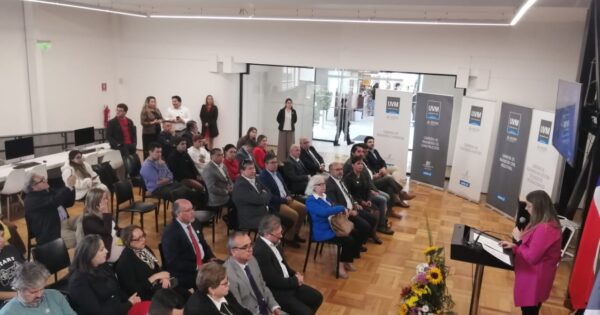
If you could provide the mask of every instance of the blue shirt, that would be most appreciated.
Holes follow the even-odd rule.
[[[173,175],[165,162],[154,161],[148,158],[143,163],[139,174],[143,177],[147,190],[151,193],[160,186],[165,184],[159,185],[158,182],[159,180],[165,178],[169,179],[169,183],[173,181]]]

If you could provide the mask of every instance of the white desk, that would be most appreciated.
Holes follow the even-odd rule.
[[[67,162],[68,158],[69,151],[65,151],[49,155],[42,156],[32,159],[20,162],[36,162],[41,164],[45,164],[48,170],[61,167]],[[110,148],[109,143],[103,143],[88,147],[87,149],[95,148],[97,150],[84,155],[84,157],[90,154],[96,154],[100,157],[110,151],[115,151]],[[13,169],[13,164],[6,165],[0,166],[0,182],[4,182],[9,174]],[[25,169],[27,171],[34,167],[33,166]]]

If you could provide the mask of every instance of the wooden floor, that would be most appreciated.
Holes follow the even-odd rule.
[[[473,268],[470,264],[450,260],[449,245],[454,224],[459,223],[477,227],[483,230],[491,230],[509,234],[512,229],[512,221],[481,205],[472,203],[449,193],[436,190],[426,186],[412,183],[409,190],[417,194],[417,198],[411,201],[410,209],[402,209],[403,219],[391,219],[396,233],[392,236],[382,236],[384,245],[368,244],[368,252],[363,254],[361,259],[356,261],[357,272],[352,272],[347,280],[335,279],[334,274],[335,250],[326,246],[322,257],[318,257],[316,262],[310,260],[304,280],[322,292],[325,299],[318,314],[397,314],[400,291],[414,275],[416,265],[424,261],[423,251],[428,245],[425,223],[425,213],[427,213],[432,227],[434,244],[446,248],[447,263],[451,268],[451,275],[448,280],[450,292],[456,304],[455,311],[459,315],[468,314]],[[514,276],[512,272],[490,268],[486,268],[482,288],[479,314],[520,314],[519,310],[513,306],[513,295],[512,291]],[[548,315],[568,314],[568,310],[562,306],[572,263],[565,262],[560,265],[550,299],[543,305],[541,314]],[[226,229],[223,221],[219,221],[213,250],[219,258],[226,259]],[[285,248],[286,256],[292,267],[301,272],[306,250],[306,244],[299,249]],[[160,235],[154,231],[154,215],[146,215],[145,224],[149,245],[156,253]],[[16,221],[21,235],[25,239],[25,223],[23,219]],[[119,226],[123,227],[129,224],[129,214],[121,215]],[[79,203],[68,211],[73,215],[81,213],[81,204]],[[211,228],[204,228],[204,234],[210,245]],[[163,231],[162,220],[163,216],[161,212],[159,216],[160,227],[159,232]],[[307,227],[303,227],[302,235],[306,236],[308,232]],[[134,221],[137,225],[139,220],[137,216]]]

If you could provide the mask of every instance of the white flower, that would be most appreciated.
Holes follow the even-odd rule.
[[[428,305],[424,305],[421,307],[421,311],[425,312],[429,312],[429,308]]]
[[[422,273],[426,272],[429,267],[430,266],[426,263],[422,263],[418,265],[417,265],[416,269],[417,273]]]

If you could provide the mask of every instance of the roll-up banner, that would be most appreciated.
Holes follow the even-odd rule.
[[[543,190],[551,197],[555,195],[557,184],[557,173],[559,169],[560,156],[558,152],[552,144],[552,140],[555,114],[538,110],[533,110],[531,128],[528,145],[520,196],[520,200],[525,200],[525,196],[530,192],[536,190]]]
[[[467,97],[463,97],[452,167],[448,190],[471,201],[479,202],[480,200],[484,177],[484,171],[487,167],[487,163],[490,149],[490,145],[492,138],[492,130],[497,114],[498,102]]]
[[[378,151],[388,164],[393,164],[398,168],[401,179],[406,179],[406,170],[412,105],[413,93],[390,90],[384,90],[378,89],[376,101],[373,133],[376,140],[376,147]]]
[[[442,188],[444,187],[445,176],[449,138],[452,114],[453,100],[452,96],[423,93],[418,93],[416,105],[412,160],[411,165],[411,180],[414,180]]]
[[[495,150],[492,162],[492,168],[491,172],[487,198],[487,203],[510,217],[514,217],[518,207],[518,201],[529,137],[529,133],[531,124],[532,109],[507,103],[503,103],[501,111]]]

